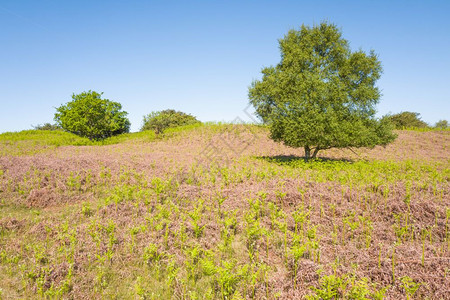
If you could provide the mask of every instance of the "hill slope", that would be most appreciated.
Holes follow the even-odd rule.
[[[448,298],[450,254],[450,172],[448,154],[450,135],[448,131],[417,132],[400,130],[398,140],[386,148],[326,151],[318,155],[325,159],[309,163],[302,161],[302,150],[288,148],[268,140],[266,128],[247,125],[210,125],[170,131],[163,137],[156,137],[149,133],[131,134],[101,145],[75,139],[55,143],[46,135],[37,139],[0,136],[0,278],[1,296],[6,299],[29,298],[37,295],[70,298],[177,298],[206,299],[273,298],[290,299],[307,295],[324,298],[333,294],[339,297],[404,298],[417,287],[414,298]]]

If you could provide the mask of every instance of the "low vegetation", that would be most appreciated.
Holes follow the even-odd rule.
[[[395,127],[396,129],[415,128],[427,128],[428,124],[420,119],[420,114],[415,112],[404,111],[396,114],[388,115],[386,117]]]
[[[195,117],[189,114],[171,109],[161,111],[153,112],[143,117],[143,124],[140,131],[153,130],[157,134],[162,134],[166,129],[172,128],[189,125],[198,124],[202,124]]]
[[[270,141],[266,127],[250,125],[210,124],[170,129],[158,137],[151,131],[116,136],[114,141],[97,142],[60,131],[30,131],[0,135],[0,174],[0,296],[5,299],[29,298],[150,299],[338,299],[444,299],[448,297],[450,240],[450,172],[448,154],[450,135],[448,131],[397,131],[398,140],[384,148],[322,151],[319,159],[305,162],[303,152]],[[43,149],[35,153],[35,142]]]
[[[36,130],[62,130],[62,128],[56,124],[46,123],[42,124],[39,124],[32,127]]]
[[[450,128],[447,120],[438,120],[440,121],[436,122],[434,127],[438,129],[446,129]]]

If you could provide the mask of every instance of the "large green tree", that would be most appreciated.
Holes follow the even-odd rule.
[[[72,101],[58,107],[54,118],[58,126],[69,132],[94,140],[98,140],[119,134],[129,132],[130,127],[130,123],[127,117],[127,112],[123,111],[120,103],[101,98],[102,94],[94,91],[90,91],[79,94],[72,94]]]
[[[389,121],[385,118],[378,120],[375,116],[375,107],[380,97],[380,91],[375,85],[382,72],[381,64],[373,51],[367,54],[361,50],[351,52],[348,41],[342,38],[342,33],[335,25],[324,22],[317,26],[309,27],[304,25],[298,30],[290,30],[285,37],[279,40],[282,61],[275,66],[263,68],[261,80],[254,81],[249,89],[250,103],[255,107],[256,113],[269,127],[272,139],[293,147],[304,147],[306,159],[315,158],[320,150],[332,148],[371,147],[378,145],[386,145],[396,139]]]

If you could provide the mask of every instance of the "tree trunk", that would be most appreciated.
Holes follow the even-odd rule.
[[[316,158],[318,151],[319,153],[320,148],[318,147],[317,146],[314,150],[313,154],[311,158],[313,159]]]
[[[310,154],[311,150],[309,146],[305,146],[304,148],[305,152],[305,161],[308,161],[310,157]]]

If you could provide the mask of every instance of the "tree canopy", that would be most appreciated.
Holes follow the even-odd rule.
[[[386,116],[395,127],[396,129],[413,128],[424,128],[429,126],[426,122],[422,121],[420,117],[420,113],[414,112],[405,111],[395,114]]]
[[[386,145],[394,140],[395,136],[388,120],[375,118],[375,105],[379,102],[380,92],[375,85],[382,72],[382,65],[373,51],[367,54],[361,50],[351,52],[348,41],[343,38],[340,30],[335,25],[324,22],[319,25],[311,27],[303,25],[299,30],[290,30],[279,42],[281,61],[275,66],[262,68],[262,79],[253,81],[249,89],[250,103],[255,107],[256,113],[269,127],[272,139],[292,147],[305,147],[305,159],[314,158],[320,150],[332,148],[365,147],[373,147],[377,145]]]
[[[166,110],[153,112],[145,116],[144,115],[143,124],[141,131],[148,130],[154,130],[156,134],[162,133],[165,129],[175,127],[199,123],[201,123],[193,116],[180,111],[176,111],[172,109],[168,109]]]
[[[98,93],[94,91],[89,91],[78,94],[72,94],[72,101],[58,107],[54,117],[56,124],[66,131],[94,140],[98,140],[119,134],[129,132],[130,127],[130,123],[127,117],[127,112],[123,111],[120,103],[101,98],[102,93]]]
[[[441,129],[445,129],[449,128],[448,121],[446,120],[438,120],[440,121],[436,122],[434,127],[437,128]]]
[[[35,126],[32,127],[36,130],[40,130],[49,131],[61,130],[62,128],[56,124],[52,124],[47,122],[48,123],[41,124],[43,125],[39,124]]]

